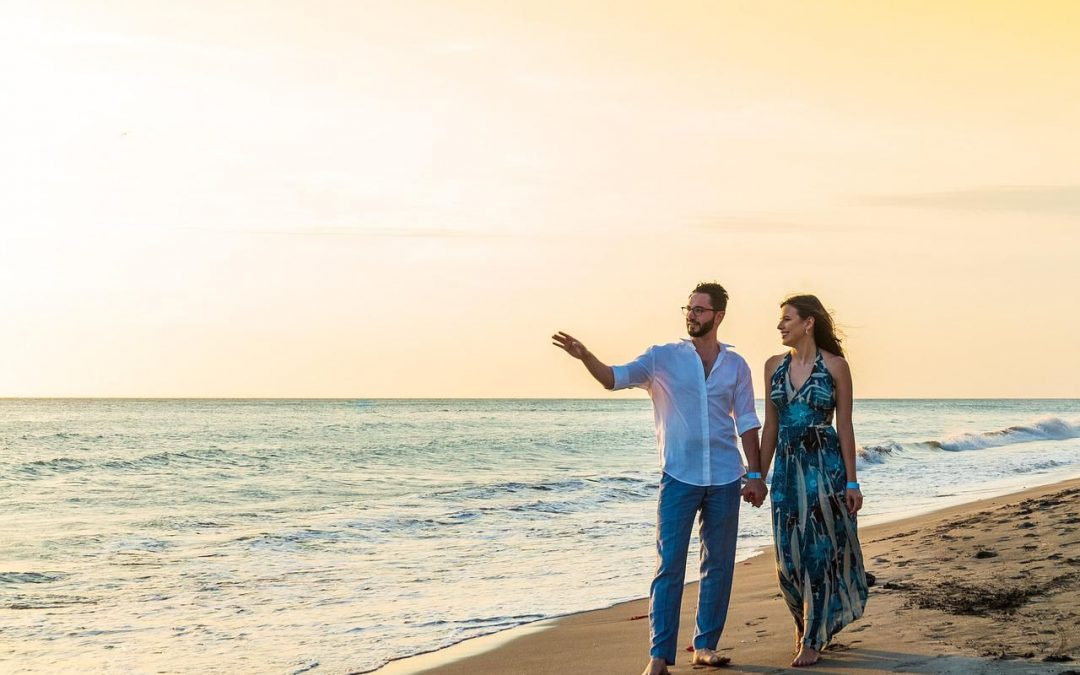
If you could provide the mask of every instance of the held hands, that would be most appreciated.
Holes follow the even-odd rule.
[[[768,493],[768,489],[763,479],[749,479],[743,487],[741,491],[741,495],[744,501],[757,508],[761,507]]]
[[[552,336],[553,344],[567,352],[571,356],[580,360],[589,352],[583,344],[565,332],[560,331]]]
[[[850,488],[846,490],[846,495],[845,499],[847,508],[850,514],[854,516],[862,507],[863,503],[863,496],[859,488]]]

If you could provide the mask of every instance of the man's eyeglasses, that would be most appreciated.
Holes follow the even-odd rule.
[[[716,310],[709,308],[696,306],[692,307],[688,306],[684,306],[680,308],[684,316],[689,316],[691,313],[695,318],[699,317],[706,312],[715,312]]]

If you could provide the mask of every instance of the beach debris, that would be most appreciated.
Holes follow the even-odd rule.
[[[1009,660],[1017,657],[1014,655],[1010,655],[1003,647],[998,647],[988,650],[983,650],[980,654],[981,656],[990,658],[991,660],[998,661]]]
[[[1042,584],[1034,583],[1023,586],[997,588],[970,584],[954,579],[948,579],[932,584],[906,584],[891,582],[885,587],[910,593],[907,603],[909,607],[938,610],[954,614],[983,616],[991,612],[1012,613],[1033,597],[1043,595],[1066,584],[1076,578],[1076,573],[1059,576]]]
[[[1067,634],[1062,630],[1059,634],[1058,642],[1056,648],[1042,659],[1046,662],[1069,662],[1074,659],[1068,653],[1068,641]]]
[[[977,559],[985,559],[997,557],[999,555],[996,551],[983,549],[976,552],[973,557]]]

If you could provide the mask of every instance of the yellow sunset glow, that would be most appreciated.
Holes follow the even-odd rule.
[[[733,296],[722,334],[759,371],[767,356],[782,350],[774,328],[780,298],[792,292],[815,292],[832,308],[847,333],[857,397],[1080,397],[1080,355],[1073,349],[1080,254],[1079,4],[1062,2],[740,3],[405,2],[304,4],[272,1],[257,3],[27,3],[6,9],[0,37],[5,105],[0,107],[1,316],[0,396],[568,397],[605,395],[581,368],[547,342],[553,330],[571,331],[607,362],[619,363],[684,333],[678,308],[699,280],[719,280]]]

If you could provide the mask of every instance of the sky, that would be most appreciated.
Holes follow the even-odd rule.
[[[679,308],[698,281],[720,281],[732,296],[720,336],[750,362],[760,396],[764,359],[783,350],[775,328],[783,296],[804,291],[819,295],[844,331],[856,397],[1080,397],[1080,76],[1080,2],[618,2],[282,2],[66,2],[4,3],[0,34],[0,284],[0,396],[263,397],[634,397],[642,392],[608,394],[548,339],[556,329],[572,333],[608,364],[630,361],[648,346],[686,336]]]

